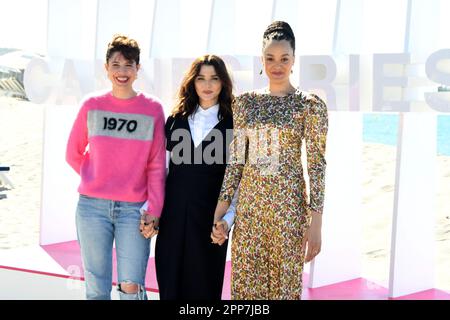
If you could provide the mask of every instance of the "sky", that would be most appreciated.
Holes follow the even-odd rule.
[[[0,48],[15,48],[29,50],[45,54],[47,50],[47,30],[48,0],[0,0]],[[362,52],[399,52],[403,51],[405,16],[407,0],[340,0],[359,5],[363,4],[364,12],[362,16],[353,14],[352,16],[359,20],[364,30],[361,46]],[[336,0],[298,0],[297,15],[299,19],[290,22],[294,29],[300,46],[304,49],[309,46],[307,54],[321,54],[330,52],[333,34]],[[239,54],[259,55],[261,32],[270,20],[270,11],[274,2],[270,0],[240,0],[235,2],[233,27],[236,31],[230,34],[234,39],[234,47],[239,49]],[[189,37],[193,32],[197,32],[197,40],[206,39],[211,0],[181,0],[181,9],[183,13],[179,19],[180,37],[180,51],[190,56],[197,56],[199,51],[205,51],[203,47],[198,45],[199,41],[192,45]],[[141,22],[149,19],[152,15],[154,1],[130,0],[131,12],[130,30],[135,30],[139,41],[139,36],[143,35],[143,41],[149,41],[148,34]],[[425,2],[441,8],[437,16],[426,18],[440,21],[437,48],[450,47],[450,38],[445,30],[450,30],[450,20],[447,15],[450,10],[450,0],[430,0]],[[349,35],[341,43],[344,49],[350,49],[356,45],[354,27],[345,24],[348,19],[342,19],[341,26],[346,31],[342,34]],[[86,11],[87,7],[92,8],[93,0],[78,0],[83,3],[90,3],[82,8]],[[428,24],[424,19],[418,26],[416,31],[427,30],[422,27]],[[282,7],[278,15],[290,14],[288,8]],[[247,36],[242,37],[242,29]],[[424,0],[413,0],[419,3]],[[249,17],[248,12],[254,12]],[[222,23],[217,28],[223,28]],[[106,33],[109,28],[103,28]],[[122,26],[119,22],[115,26]]]
[[[0,10],[1,14],[0,21],[0,48],[15,48],[29,50],[41,53],[46,53],[47,25],[47,0],[0,0]]]

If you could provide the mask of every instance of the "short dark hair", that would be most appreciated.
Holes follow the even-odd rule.
[[[106,62],[108,63],[109,60],[115,52],[120,52],[127,60],[136,62],[136,64],[139,64],[140,58],[140,49],[137,41],[126,36],[121,34],[114,34],[112,41],[108,45],[106,56]]]
[[[219,119],[232,115],[231,105],[233,100],[232,88],[233,88],[232,82],[224,61],[219,56],[210,54],[198,57],[191,65],[183,79],[178,93],[177,102],[171,114],[174,116],[178,115],[185,118],[194,113],[199,102],[199,98],[195,88],[195,78],[199,75],[201,67],[204,65],[213,66],[222,84],[222,88],[218,98],[219,106],[219,110],[218,115]]]
[[[292,29],[288,23],[283,21],[274,21],[268,26],[264,32],[263,39],[263,50],[266,46],[270,40],[287,40],[290,44],[295,54],[295,37]]]

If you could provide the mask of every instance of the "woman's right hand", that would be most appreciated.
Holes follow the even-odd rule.
[[[228,229],[229,229],[228,225],[226,221],[223,219],[213,224],[211,235],[212,242],[221,246],[228,238]]]

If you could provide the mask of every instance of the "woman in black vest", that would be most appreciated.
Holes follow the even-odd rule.
[[[178,102],[166,122],[165,129],[167,143],[166,147],[170,154],[169,172],[166,181],[165,203],[161,216],[155,250],[156,275],[159,287],[160,299],[196,299],[221,300],[227,245],[217,246],[210,242],[210,227],[214,219],[214,213],[225,171],[229,142],[231,142],[233,125],[231,108],[232,98],[232,82],[222,59],[214,55],[206,55],[195,59],[183,80],[178,95]]]

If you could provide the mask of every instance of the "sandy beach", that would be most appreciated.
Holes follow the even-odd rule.
[[[44,106],[9,98],[0,97],[0,164],[11,166],[8,176],[15,185],[14,189],[6,189],[5,185],[0,185],[0,193],[7,196],[0,200],[0,249],[16,248],[39,243],[39,228],[41,193],[42,159],[43,127]]]
[[[363,162],[364,162],[362,199],[363,263],[363,273],[370,279],[382,284],[388,284],[389,276],[390,244],[391,240],[395,177],[396,147],[372,143],[365,143],[363,149]],[[437,156],[437,185],[435,223],[435,283],[437,288],[450,291],[450,168],[450,156]]]
[[[41,191],[42,162],[43,124],[44,106],[0,96],[0,164],[11,166],[11,172],[7,174],[15,185],[14,190],[0,184],[0,250],[5,250],[39,244],[39,226]],[[391,228],[393,205],[395,173],[395,147],[380,144],[366,143],[363,150],[363,197],[362,201],[363,241],[362,246],[363,276],[382,285],[388,283]],[[436,224],[436,271],[436,287],[450,292],[450,156],[437,156],[438,174]]]

